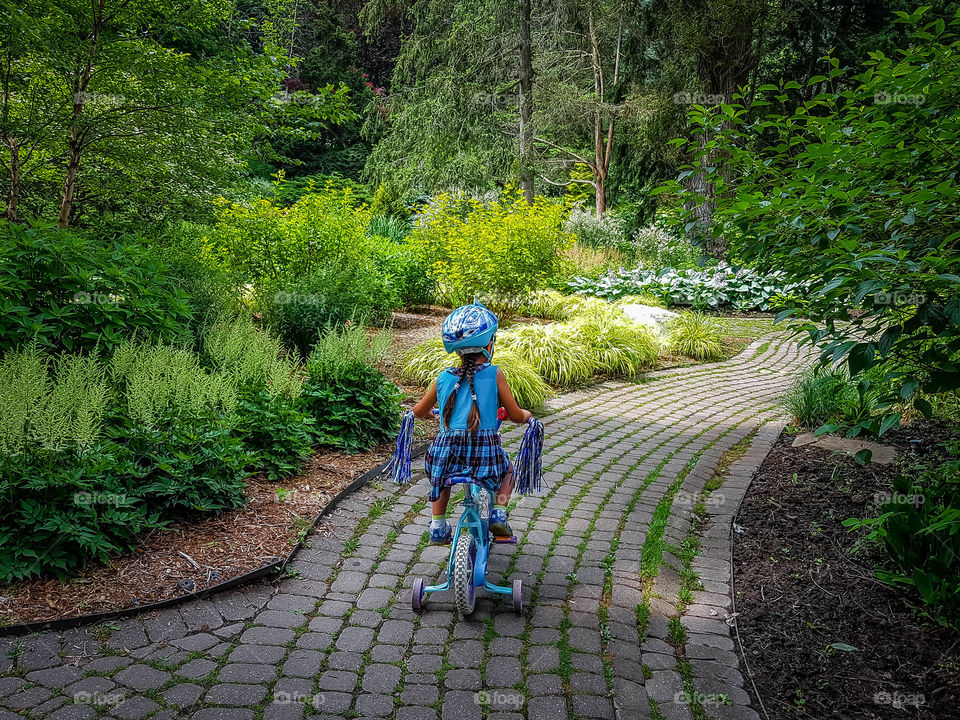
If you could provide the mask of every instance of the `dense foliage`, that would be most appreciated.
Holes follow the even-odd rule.
[[[55,230],[47,226],[25,227],[2,220],[0,230],[0,350],[9,350],[31,340],[50,350],[110,350],[133,336],[170,342],[188,340],[193,314],[190,305],[167,268],[132,241],[99,242],[83,234]]]
[[[763,272],[784,272],[810,281],[810,292],[791,300],[780,317],[799,315],[810,319],[801,325],[829,364],[844,360],[853,376],[891,358],[892,399],[916,397],[915,407],[928,414],[931,406],[917,391],[937,392],[960,388],[960,233],[949,219],[955,216],[960,185],[954,169],[960,149],[960,117],[956,112],[960,15],[925,23],[922,9],[913,14],[898,13],[898,19],[913,32],[913,44],[892,56],[873,53],[849,89],[837,89],[846,71],[835,57],[805,86],[793,81],[759,87],[756,100],[739,94],[728,103],[690,111],[700,149],[684,175],[703,174],[715,189],[710,198],[674,183],[669,187],[690,206],[713,203],[712,237],[723,236],[734,252]],[[690,227],[699,225],[692,210],[683,217]],[[737,167],[735,178],[727,169]]]
[[[564,205],[540,198],[528,205],[521,195],[509,192],[488,202],[460,196],[441,195],[421,211],[409,240],[428,266],[428,273],[437,283],[440,296],[453,305],[464,304],[479,295],[516,296],[544,287],[562,268],[564,250],[570,245],[570,239],[563,231]]]

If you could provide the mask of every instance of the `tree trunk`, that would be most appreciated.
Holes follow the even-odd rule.
[[[595,183],[596,181],[595,190],[596,202],[595,204],[597,217],[601,219],[604,215],[606,210],[605,183],[605,176],[595,175]]]
[[[79,134],[79,129],[74,121],[71,131],[68,149],[68,162],[59,209],[58,220],[58,227],[65,228],[69,225],[76,187],[76,179],[79,168],[82,145]]]
[[[92,4],[94,10],[93,21],[89,40],[90,44],[82,61],[78,57],[78,65],[73,88],[73,107],[67,157],[67,169],[64,181],[58,216],[58,228],[68,228],[76,189],[76,181],[84,145],[80,125],[80,117],[83,112],[93,68],[93,63],[97,53],[99,37],[102,29],[104,6],[104,0],[99,0]]]
[[[519,70],[520,155],[520,173],[521,187],[528,204],[532,204],[534,199],[534,182],[533,149],[534,134],[532,122],[533,110],[533,74],[531,28],[532,0],[522,0],[520,23]]]
[[[18,221],[18,206],[20,191],[20,158],[19,153],[20,147],[16,140],[12,138],[8,138],[8,142],[11,154],[10,171],[10,182],[7,199],[6,208],[6,216],[9,221],[14,222]]]

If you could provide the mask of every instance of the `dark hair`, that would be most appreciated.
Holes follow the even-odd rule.
[[[477,364],[482,364],[485,358],[481,351],[462,355],[462,362],[460,367],[455,370],[458,380],[446,402],[443,409],[443,419],[445,427],[449,428],[460,387],[465,376],[470,386],[472,402],[467,421],[468,430],[475,433],[479,429],[480,417],[475,388],[474,379]]]

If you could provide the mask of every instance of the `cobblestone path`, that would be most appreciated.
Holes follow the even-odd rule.
[[[0,640],[0,720],[24,717],[61,720],[97,717],[215,720],[273,720],[306,717],[489,720],[580,718],[706,719],[757,718],[744,686],[730,614],[730,532],[732,517],[752,476],[783,426],[778,401],[809,356],[792,344],[775,338],[756,342],[731,361],[655,373],[642,383],[610,383],[565,397],[545,422],[545,491],[516,501],[510,519],[520,544],[494,546],[489,567],[495,581],[518,577],[524,582],[524,616],[481,591],[475,615],[463,620],[452,611],[452,597],[432,594],[422,615],[410,611],[410,585],[414,577],[440,578],[448,549],[427,545],[424,532],[429,516],[425,479],[408,488],[368,485],[343,502],[292,564],[293,578],[249,587],[146,616],[62,632]],[[512,453],[520,439],[520,430],[511,430],[504,438]]]

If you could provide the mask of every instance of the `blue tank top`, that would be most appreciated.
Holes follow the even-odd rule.
[[[437,379],[437,393],[441,424],[441,430],[467,429],[467,421],[472,403],[469,383],[464,379],[457,393],[454,410],[449,428],[444,425],[443,414],[447,399],[452,393],[459,378],[448,368]],[[474,375],[474,381],[480,418],[480,430],[497,430],[499,402],[497,384],[497,366],[485,364]]]

